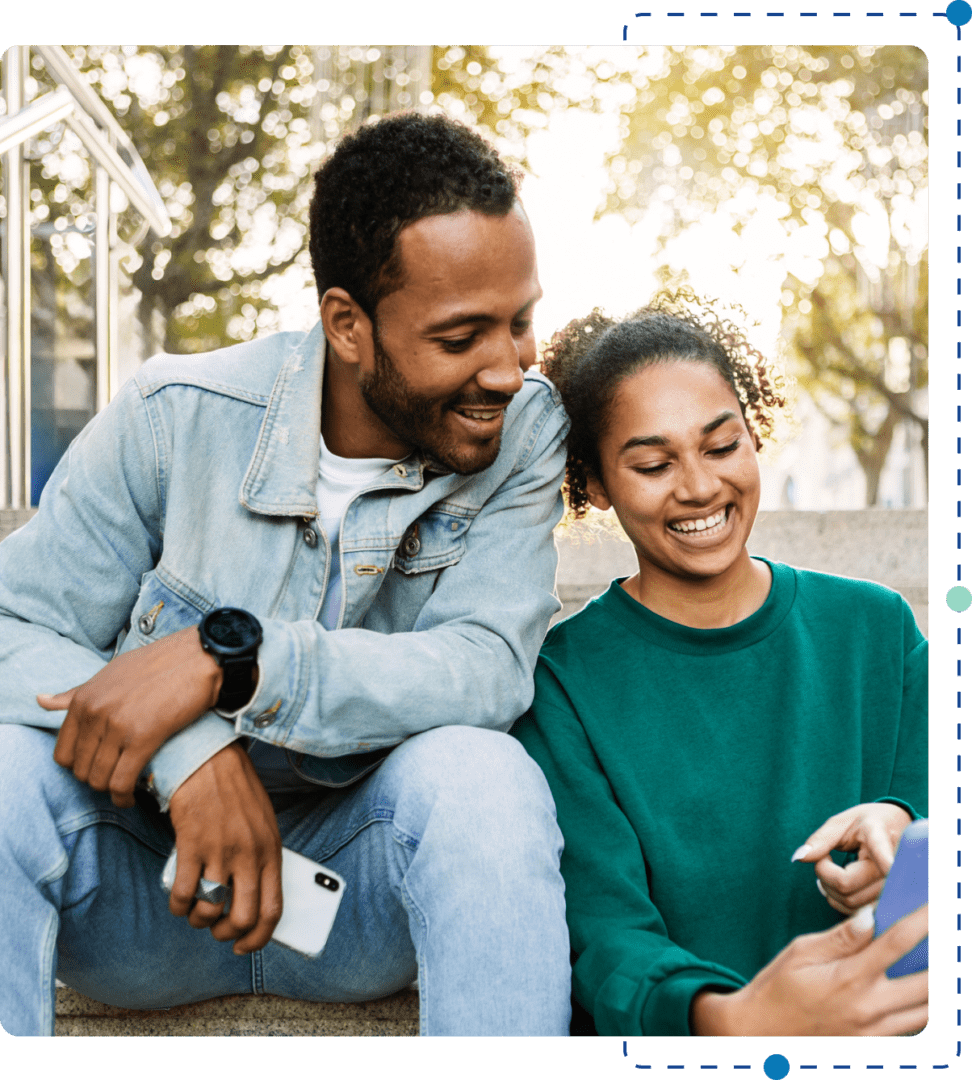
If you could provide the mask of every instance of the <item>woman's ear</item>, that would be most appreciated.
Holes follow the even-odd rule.
[[[596,508],[603,511],[611,509],[612,504],[610,499],[600,480],[592,474],[588,474],[586,485],[586,490],[589,501]]]

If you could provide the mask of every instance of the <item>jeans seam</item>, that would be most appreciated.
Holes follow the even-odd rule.
[[[42,983],[44,990],[44,996],[42,1023],[41,1030],[53,1034],[55,1020],[53,1003],[55,995],[55,958],[56,946],[59,924],[56,914],[52,913],[49,919],[44,944],[43,954],[44,962],[42,970]]]
[[[68,819],[66,825],[59,822],[56,827],[59,836],[62,840],[67,837],[88,827],[107,824],[118,827],[125,831],[137,841],[157,854],[166,857],[171,847],[159,847],[153,839],[148,839],[141,833],[132,828],[127,822],[113,815],[102,810],[91,810],[73,818]]]
[[[427,975],[425,946],[427,938],[428,922],[423,911],[407,887],[407,872],[402,878],[401,891],[403,905],[421,926],[421,944],[416,943],[416,957],[419,988],[419,1036],[428,1036],[427,997]]]

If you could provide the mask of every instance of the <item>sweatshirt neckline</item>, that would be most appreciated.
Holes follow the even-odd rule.
[[[770,591],[761,608],[740,622],[728,627],[706,629],[691,627],[669,620],[651,611],[629,595],[621,586],[622,578],[615,579],[607,591],[594,601],[604,606],[606,613],[623,622],[629,629],[652,644],[669,651],[690,654],[730,653],[750,647],[772,634],[787,616],[793,604],[796,591],[796,575],[792,567],[761,558],[769,567],[773,576]]]

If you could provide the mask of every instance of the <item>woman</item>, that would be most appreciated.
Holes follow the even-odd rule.
[[[603,1034],[895,1034],[920,1030],[927,1018],[927,972],[889,981],[883,971],[928,932],[925,908],[872,941],[873,907],[903,827],[927,810],[927,646],[904,599],[882,586],[801,570],[749,556],[746,545],[759,503],[758,451],[783,400],[764,360],[732,326],[690,314],[684,294],[666,295],[617,324],[597,313],[568,325],[545,355],[544,370],[559,389],[571,419],[566,494],[574,514],[613,507],[638,556],[638,571],[550,630],[537,667],[535,704],[514,731],[548,776],[565,842],[562,864],[573,953],[575,997]],[[831,849],[854,853],[845,867],[831,859]]]

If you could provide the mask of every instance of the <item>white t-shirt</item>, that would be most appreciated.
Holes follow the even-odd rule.
[[[360,492],[371,485],[402,459],[370,458],[344,458],[331,453],[321,435],[317,496],[321,532],[327,536],[331,554],[330,575],[320,620],[327,629],[335,629],[340,611],[342,591],[339,552],[339,533],[341,520],[348,505]]]
[[[329,631],[336,628],[340,612],[342,593],[342,580],[339,544],[340,525],[346,508],[360,492],[371,485],[402,459],[368,458],[349,459],[338,456],[329,451],[321,435],[317,490],[320,530],[327,538],[331,555],[328,584],[319,620]],[[267,791],[299,791],[326,790],[296,775],[290,765],[284,748],[254,740],[249,751],[250,757]]]

